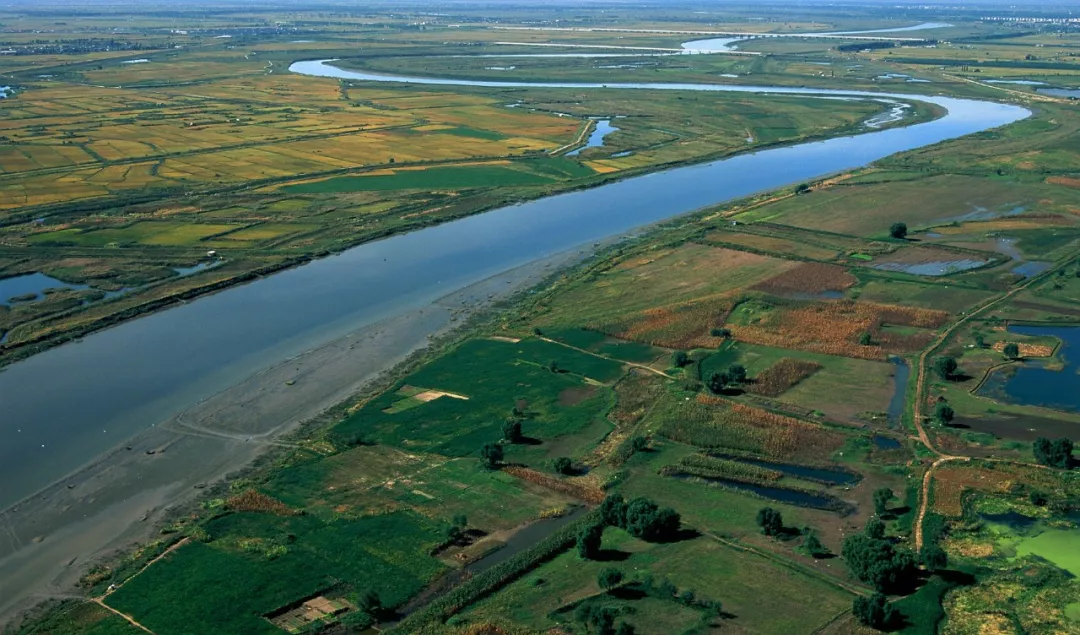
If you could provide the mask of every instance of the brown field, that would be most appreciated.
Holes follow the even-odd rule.
[[[679,305],[649,309],[626,320],[611,324],[598,325],[595,329],[618,338],[642,342],[657,346],[678,349],[705,348],[716,348],[724,339],[710,335],[710,330],[723,326],[736,301],[730,294],[721,297],[705,299]]]
[[[729,429],[739,436],[745,437],[764,453],[777,458],[793,458],[796,454],[805,455],[827,456],[843,444],[844,436],[816,424],[785,416],[709,394],[699,394],[696,399],[697,404],[708,406],[714,417],[709,425]],[[689,425],[682,421],[671,421],[664,427],[664,435],[680,442],[695,444],[699,442],[697,426]]]
[[[820,293],[828,291],[842,291],[856,285],[859,280],[842,267],[823,263],[803,263],[796,267],[755,285],[753,289],[779,295],[787,295],[795,293]]]
[[[283,503],[269,496],[254,490],[249,489],[226,500],[226,506],[233,511],[244,512],[255,512],[266,513],[283,516],[294,515],[296,512]]]
[[[746,390],[751,393],[772,397],[777,397],[824,367],[815,362],[790,358],[785,358],[778,361],[772,366],[757,375],[753,383],[747,385]]]
[[[920,349],[929,343],[933,336],[931,332],[904,334],[881,330],[884,325],[904,326],[925,329],[937,328],[948,319],[948,314],[942,311],[847,301],[811,303],[795,307],[782,307],[769,312],[761,322],[753,325],[728,325],[737,340],[762,345],[874,360],[883,359],[887,353],[904,353]],[[871,333],[877,346],[863,346],[858,343],[860,335],[866,332]]]
[[[792,239],[735,231],[725,231],[708,234],[707,239],[715,242],[740,246],[755,250],[774,253],[787,254],[818,260],[832,260],[840,256],[840,251],[805,243]]]
[[[1066,186],[1067,187],[1080,189],[1080,178],[1057,176],[1049,177],[1045,180],[1048,183]]]
[[[1022,343],[1017,343],[1019,350],[1020,356],[1026,358],[1043,358],[1052,356],[1055,350],[1053,346]],[[1000,341],[993,344],[992,349],[999,352],[1003,352],[1006,342]]]
[[[1051,485],[1057,482],[1053,474],[1036,468],[1010,464],[992,464],[988,466],[969,466],[955,464],[943,466],[934,473],[933,505],[936,512],[953,518],[962,515],[962,498],[965,491],[971,490],[995,493],[1006,493],[1014,483],[1023,482],[1029,485]]]

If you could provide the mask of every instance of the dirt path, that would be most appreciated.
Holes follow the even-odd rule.
[[[95,598],[90,600],[107,610],[121,617],[136,627],[152,635],[156,635],[152,631],[132,618],[132,617],[113,608],[107,605],[99,598]]]
[[[538,336],[539,339],[554,344],[591,356],[609,361],[615,362],[646,371],[669,379],[675,379],[671,375],[645,365],[613,358],[570,345],[565,343],[542,336]]]
[[[914,522],[914,545],[916,552],[921,551],[923,544],[923,525],[928,510],[930,489],[934,472],[941,464],[951,461],[970,461],[972,457],[945,454],[935,447],[929,437],[923,424],[926,402],[926,389],[928,370],[927,359],[935,352],[961,327],[984,312],[1011,298],[1036,282],[1044,279],[1070,261],[1066,261],[1038,275],[1032,277],[1002,295],[987,300],[970,311],[943,331],[919,357],[913,419],[920,442],[930,451],[938,457],[923,476],[918,510]],[[998,458],[997,462],[1016,462]]]

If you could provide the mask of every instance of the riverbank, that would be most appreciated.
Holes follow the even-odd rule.
[[[363,328],[276,365],[218,393],[128,441],[51,486],[1,513],[4,531],[0,533],[0,625],[45,599],[71,597],[77,582],[93,564],[153,538],[172,510],[201,496],[203,490],[243,470],[278,447],[293,447],[287,440],[291,432],[359,392],[381,384],[380,378],[442,339],[454,339],[469,322],[487,309],[587,256],[592,250],[580,249],[543,259],[492,277],[426,305]]]

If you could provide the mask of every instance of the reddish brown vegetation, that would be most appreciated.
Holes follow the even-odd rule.
[[[226,505],[230,510],[244,512],[253,512],[268,513],[282,516],[295,515],[296,512],[283,503],[271,497],[254,490],[247,490],[226,500]]]
[[[737,340],[757,344],[872,360],[882,359],[886,353],[905,353],[925,347],[934,338],[932,333],[901,334],[882,330],[883,325],[907,326],[930,329],[942,325],[949,318],[946,312],[917,308],[844,301],[812,303],[775,311],[762,322],[754,325],[744,326],[733,325],[729,327]],[[865,346],[858,343],[861,333],[872,333],[876,346]]]
[[[783,358],[767,369],[758,374],[753,383],[745,385],[746,391],[757,394],[776,398],[822,368],[822,365],[815,362],[790,358]]]
[[[509,466],[502,469],[504,472],[513,476],[563,494],[594,504],[602,502],[605,497],[604,492],[598,488],[581,483],[565,480],[527,468],[518,466]]]
[[[723,326],[735,303],[731,297],[722,296],[699,300],[673,306],[650,309],[615,323],[595,326],[594,329],[622,339],[632,340],[674,349],[715,348],[722,342],[722,338],[710,336],[710,330]]]
[[[807,262],[756,285],[751,288],[779,295],[785,295],[795,293],[819,293],[827,291],[841,291],[855,285],[859,280],[844,268],[840,266],[814,262]]]

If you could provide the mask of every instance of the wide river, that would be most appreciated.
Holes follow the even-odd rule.
[[[743,92],[921,100],[943,106],[949,113],[940,119],[905,127],[749,153],[714,162],[673,169],[499,209],[372,243],[99,332],[11,365],[0,373],[0,508],[8,506],[64,477],[100,454],[219,391],[270,366],[364,326],[416,309],[480,280],[536,260],[700,208],[766,190],[861,166],[886,156],[1014,122],[1031,114],[1018,106],[942,97],[763,87],[686,84],[609,84],[543,83],[546,88]],[[291,72],[377,82],[402,82],[447,86],[521,87],[527,84],[388,76],[342,70],[318,60],[292,64]]]

